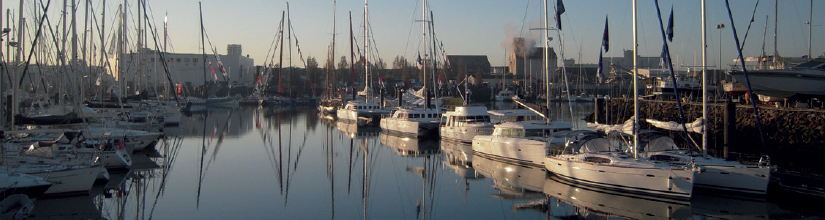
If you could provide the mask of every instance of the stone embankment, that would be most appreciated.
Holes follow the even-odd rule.
[[[787,170],[821,175],[825,174],[825,167],[818,162],[825,160],[825,111],[817,109],[781,108],[773,106],[759,106],[762,128],[766,143],[762,143],[759,130],[756,123],[756,118],[751,105],[735,105],[736,132],[731,133],[729,144],[729,158],[745,158],[749,155],[770,155],[773,164],[778,166],[780,170]],[[726,103],[713,103],[708,106],[708,153],[715,156],[723,156],[725,143],[724,117],[726,110]],[[640,100],[641,129],[656,129],[647,123],[643,119],[654,119],[662,121],[679,121],[679,114],[677,103],[672,101]],[[621,124],[633,115],[633,99],[613,98],[605,105],[608,124]],[[688,102],[682,104],[685,122],[692,122],[702,116],[702,102]],[[682,132],[669,132],[676,142],[681,145],[688,143]],[[701,134],[692,133],[691,138],[701,145]],[[591,123],[594,119],[593,114],[584,119]]]

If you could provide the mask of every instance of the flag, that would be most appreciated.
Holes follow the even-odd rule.
[[[122,150],[124,149],[123,140],[118,140],[118,150]]]
[[[259,85],[261,83],[262,79],[259,75],[257,82]]]
[[[666,47],[666,42],[665,45],[663,45],[662,51],[660,57],[660,66],[663,68],[668,68],[667,66],[669,61],[667,48]]]
[[[606,19],[604,31],[603,35],[602,46],[604,47],[604,51],[607,52],[609,51],[609,37],[608,24],[608,20],[606,16]],[[600,56],[600,61],[601,59],[601,54]]]
[[[600,50],[599,60],[598,65],[597,74],[598,82],[600,85],[603,81],[603,68],[602,55],[602,51]]]
[[[420,53],[418,53],[417,61],[416,65],[417,64],[418,69],[421,69],[423,65],[421,55],[420,57]]]
[[[561,16],[565,11],[564,5],[562,1],[563,0],[559,0],[557,1],[556,18],[557,27],[560,31],[562,29],[561,22]]]
[[[673,28],[674,24],[673,17],[673,9],[672,7],[671,12],[669,18],[668,25],[666,30],[666,34],[668,39],[668,41],[672,42],[673,34]]]

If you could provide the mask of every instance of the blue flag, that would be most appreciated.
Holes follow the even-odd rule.
[[[668,25],[666,30],[666,34],[668,39],[668,41],[672,42],[673,34],[673,28],[674,24],[673,17],[673,9],[672,7],[671,12],[669,18]]]
[[[420,57],[420,52],[418,55],[417,61],[417,65],[418,69],[421,69],[423,65],[421,55]]]
[[[562,29],[561,22],[561,16],[565,11],[564,5],[562,1],[563,0],[559,0],[557,1],[556,18],[557,27],[560,31]]]
[[[602,45],[604,48],[605,52],[608,52],[609,50],[609,39],[608,24],[608,20],[606,16],[606,19],[604,31],[602,43]],[[601,55],[600,58],[601,60]]]
[[[599,60],[598,65],[597,74],[598,82],[600,85],[603,81],[603,69],[602,64],[603,66],[602,59],[602,51],[600,50]]]

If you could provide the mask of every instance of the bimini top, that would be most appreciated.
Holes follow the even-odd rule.
[[[617,150],[616,149],[605,136],[604,134],[598,132],[587,130],[574,130],[576,131],[559,132],[556,136],[564,136],[566,141],[566,148],[572,147],[572,152],[583,153],[613,152]]]

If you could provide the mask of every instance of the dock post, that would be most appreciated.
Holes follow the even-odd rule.
[[[734,137],[736,133],[736,105],[728,99],[725,106],[724,111],[724,147],[723,158],[729,161],[729,153],[736,150],[736,145]]]
[[[382,109],[385,105],[385,90],[386,89],[382,88],[378,91],[380,91],[380,100],[379,105]]]
[[[605,99],[603,98],[595,98],[595,102],[594,121],[599,124],[605,124],[607,123],[605,111]]]
[[[402,87],[397,87],[397,91],[396,94],[398,101],[398,108],[403,107],[403,95],[404,91]]]

